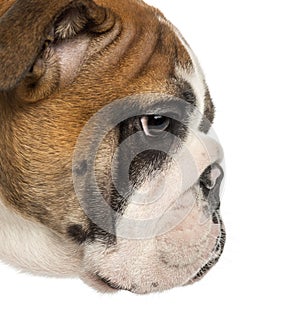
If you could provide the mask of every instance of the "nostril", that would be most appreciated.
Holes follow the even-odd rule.
[[[223,170],[219,164],[215,163],[206,168],[206,169],[202,174],[199,181],[203,186],[209,190],[210,190],[221,184],[224,174]]]
[[[200,179],[200,181],[202,180],[204,185],[209,189],[212,189],[222,180],[223,172],[220,166],[216,164],[209,166],[204,173],[202,179]]]
[[[207,168],[200,177],[199,182],[205,197],[208,201],[213,211],[219,209],[220,207],[220,189],[222,181],[224,176],[224,172],[222,168],[219,164],[215,163],[214,163]]]

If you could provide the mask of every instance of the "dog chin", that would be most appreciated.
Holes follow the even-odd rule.
[[[218,260],[223,250],[225,239],[225,232],[218,210],[211,212],[207,218],[208,210],[203,204],[195,205],[187,217],[170,231],[152,238],[140,239],[129,239],[117,237],[117,243],[110,248],[103,248],[100,243],[89,244],[85,251],[86,271],[92,271],[82,277],[83,281],[100,292],[111,293],[120,290],[126,290],[133,293],[142,294],[164,291],[175,287],[189,285],[201,279]]]

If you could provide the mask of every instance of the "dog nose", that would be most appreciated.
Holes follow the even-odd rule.
[[[220,207],[220,189],[222,181],[224,177],[224,172],[222,168],[219,164],[215,163],[206,168],[206,169],[202,174],[199,180],[200,186],[202,189],[203,193],[209,204],[212,210],[213,211],[218,210]]]

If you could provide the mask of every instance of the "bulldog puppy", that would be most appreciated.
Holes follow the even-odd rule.
[[[192,283],[201,278],[217,261],[222,252],[225,240],[225,233],[219,213],[219,194],[223,171],[220,165],[223,157],[220,145],[208,134],[214,117],[214,109],[203,75],[191,50],[179,32],[165,18],[162,13],[139,0],[4,0],[0,1],[0,259],[18,269],[39,275],[66,277],[78,277],[99,291],[128,290],[139,294],[160,291]]]

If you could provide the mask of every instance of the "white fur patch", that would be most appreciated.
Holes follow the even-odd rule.
[[[177,286],[186,284],[197,274],[199,270],[215,257],[215,248],[220,231],[220,225],[214,224],[210,218],[203,222],[200,218],[204,213],[201,206],[194,206],[189,213],[181,223],[167,233],[156,237],[145,239],[131,239],[119,238],[116,245],[103,251],[103,245],[95,243],[86,246],[84,261],[87,271],[91,271],[108,280],[114,284],[137,293],[146,293],[156,291],[162,291]],[[103,287],[102,283],[98,280],[98,286],[96,282],[92,285],[102,291]]]
[[[40,275],[62,277],[74,277],[79,275],[81,263],[81,255],[79,247],[56,234],[48,228],[40,223],[28,220],[16,213],[5,205],[0,198],[0,260],[13,266],[18,269],[35,274]]]

